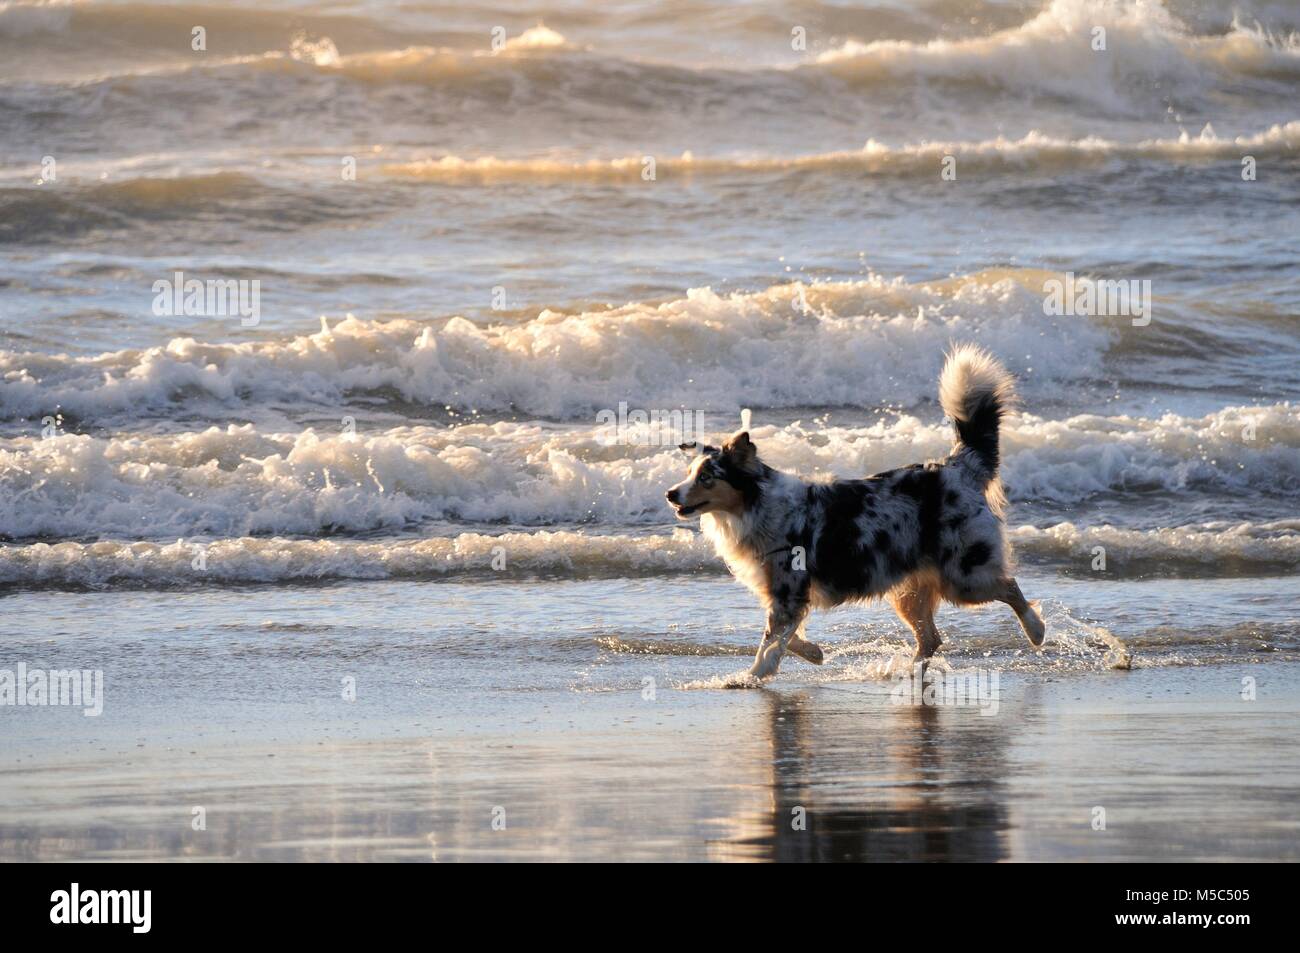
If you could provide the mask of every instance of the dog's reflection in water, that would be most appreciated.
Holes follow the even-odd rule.
[[[765,723],[770,749],[770,809],[763,815],[734,820],[738,836],[711,846],[715,858],[783,861],[995,861],[1004,858],[1003,832],[1009,827],[998,778],[1004,771],[1006,739],[995,723],[971,710],[953,711],[922,705],[891,705],[881,713],[877,696],[864,696],[863,705],[818,704],[814,692],[765,690]]]

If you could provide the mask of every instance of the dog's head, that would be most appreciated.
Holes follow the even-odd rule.
[[[747,431],[741,431],[729,438],[721,448],[693,443],[680,445],[691,458],[686,478],[666,492],[666,498],[680,520],[711,512],[741,513],[754,496],[757,477],[763,472],[756,449]]]

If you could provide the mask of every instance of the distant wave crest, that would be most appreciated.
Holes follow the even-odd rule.
[[[1028,167],[1044,172],[1099,163],[1112,159],[1145,159],[1169,162],[1240,157],[1244,149],[1260,155],[1296,153],[1300,148],[1300,123],[1300,119],[1250,135],[1220,138],[1208,124],[1196,135],[1183,131],[1179,136],[1127,142],[1096,137],[1066,139],[1032,131],[1017,139],[999,137],[991,140],[922,142],[894,147],[871,139],[860,149],[786,157],[705,157],[686,153],[677,157],[655,157],[656,178],[697,175],[710,176],[813,171],[933,176],[943,156],[955,155],[963,169],[1023,171]],[[489,157],[466,158],[450,155],[411,162],[387,164],[382,170],[393,176],[434,181],[533,180],[601,180],[641,182],[644,156],[568,161],[560,159],[512,159]]]

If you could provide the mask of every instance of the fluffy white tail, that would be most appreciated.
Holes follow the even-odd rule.
[[[955,345],[949,353],[939,381],[939,397],[944,412],[953,419],[959,445],[969,449],[977,466],[982,470],[988,482],[996,477],[999,464],[999,430],[1001,419],[1016,399],[1014,380],[1000,362],[984,349],[972,344]]]

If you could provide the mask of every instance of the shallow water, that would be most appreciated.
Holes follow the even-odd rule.
[[[198,733],[185,720],[163,727],[138,721],[129,733],[79,743],[75,766],[59,744],[0,769],[6,808],[0,823],[0,850],[9,858],[309,860],[786,860],[967,861],[1295,860],[1293,793],[1300,777],[1291,727],[1298,710],[1294,684],[1275,667],[1259,669],[1257,701],[1243,702],[1239,667],[1194,666],[1056,678],[1008,673],[996,718],[975,709],[896,705],[878,685],[785,685],[756,692],[661,692],[651,701],[638,689],[590,694],[533,692],[528,714],[503,691],[464,708],[438,706],[382,716],[388,685],[363,687],[354,703],[323,704],[304,721],[295,720],[291,699],[271,713],[204,706]]]

